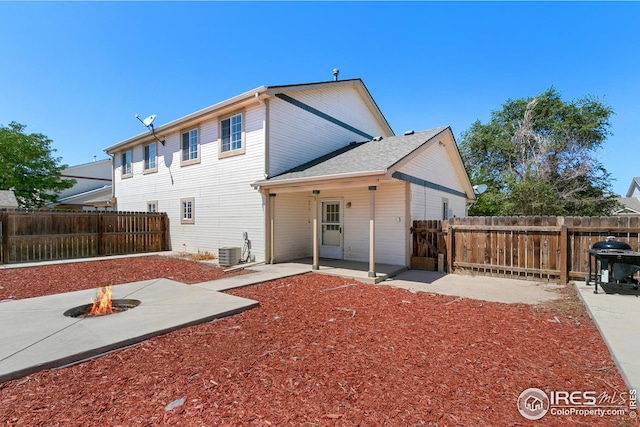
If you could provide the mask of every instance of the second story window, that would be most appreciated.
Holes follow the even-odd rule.
[[[188,164],[198,160],[199,156],[199,149],[198,130],[197,128],[182,133],[181,140],[181,153],[182,151],[181,160],[182,164]]]
[[[146,171],[157,170],[156,162],[157,156],[156,151],[157,147],[155,142],[153,142],[144,146],[144,170]]]
[[[242,135],[243,131],[242,126],[242,114],[237,114],[221,121],[221,151],[224,152],[239,150],[242,148]]]
[[[123,176],[130,175],[132,175],[132,152],[133,151],[129,150],[123,153],[122,152],[121,158],[122,168],[121,172]]]

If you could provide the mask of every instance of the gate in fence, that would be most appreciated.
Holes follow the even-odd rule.
[[[447,268],[450,272],[464,270],[480,274],[516,278],[559,280],[563,283],[571,279],[584,279],[588,270],[588,255],[586,251],[596,243],[612,236],[631,245],[632,249],[638,251],[640,243],[640,216],[584,217],[479,217],[453,218],[447,221],[413,221],[413,257],[439,258],[445,254]]]

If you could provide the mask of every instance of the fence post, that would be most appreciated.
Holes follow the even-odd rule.
[[[162,250],[166,251],[171,250],[170,246],[169,225],[169,219],[167,214],[163,212],[162,216],[163,230],[163,246]]]
[[[447,270],[446,272],[450,274],[454,272],[453,266],[454,264],[454,245],[455,241],[453,224],[449,221],[442,220],[442,225],[444,231],[446,226],[446,235],[445,239],[446,243],[447,259]]]
[[[563,224],[560,231],[560,268],[560,283],[563,285],[568,282],[569,264],[568,260],[570,259],[568,252],[569,251],[568,238],[568,234],[567,225]]]
[[[2,249],[0,252],[0,264],[5,264],[8,257],[8,214],[5,210],[4,212],[2,212],[0,227],[0,233]]]
[[[98,212],[97,237],[97,252],[99,256],[102,256],[104,251],[103,250],[102,244],[103,240],[103,220],[104,216],[102,212]]]

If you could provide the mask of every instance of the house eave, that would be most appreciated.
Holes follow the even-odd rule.
[[[236,108],[240,108],[248,104],[255,102],[262,102],[268,95],[265,93],[267,89],[264,85],[218,103],[177,119],[161,126],[155,128],[156,135],[164,135],[176,132],[193,123],[201,121],[209,117],[216,117]],[[145,132],[104,149],[105,153],[111,155],[128,148],[143,143],[155,140],[154,136],[149,132]]]
[[[284,179],[272,181],[268,180],[263,180],[257,181],[251,184],[252,188],[260,190],[265,189],[275,189],[287,187],[292,187],[315,184],[320,185],[325,185],[329,183],[333,183],[337,184],[348,181],[352,181],[355,179],[363,180],[368,179],[389,179],[386,175],[387,170],[380,170],[376,171],[369,171],[327,175],[298,178]]]

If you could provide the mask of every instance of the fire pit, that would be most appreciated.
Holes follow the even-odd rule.
[[[595,288],[594,293],[598,293],[598,284],[608,284],[612,282],[618,284],[628,284],[632,285],[634,290],[638,290],[638,281],[633,277],[636,272],[640,270],[640,252],[633,251],[630,245],[624,242],[616,241],[614,237],[610,236],[606,241],[601,241],[594,244],[591,249],[586,250],[589,254],[589,259],[588,274],[586,278],[586,285],[589,285],[592,278],[594,279]],[[595,259],[595,270],[592,276],[592,258]]]
[[[142,303],[138,300],[134,299],[112,299],[111,286],[104,287],[99,287],[97,293],[97,297],[91,304],[87,304],[72,308],[64,312],[64,316],[78,318],[97,317],[122,312],[136,307]]]

